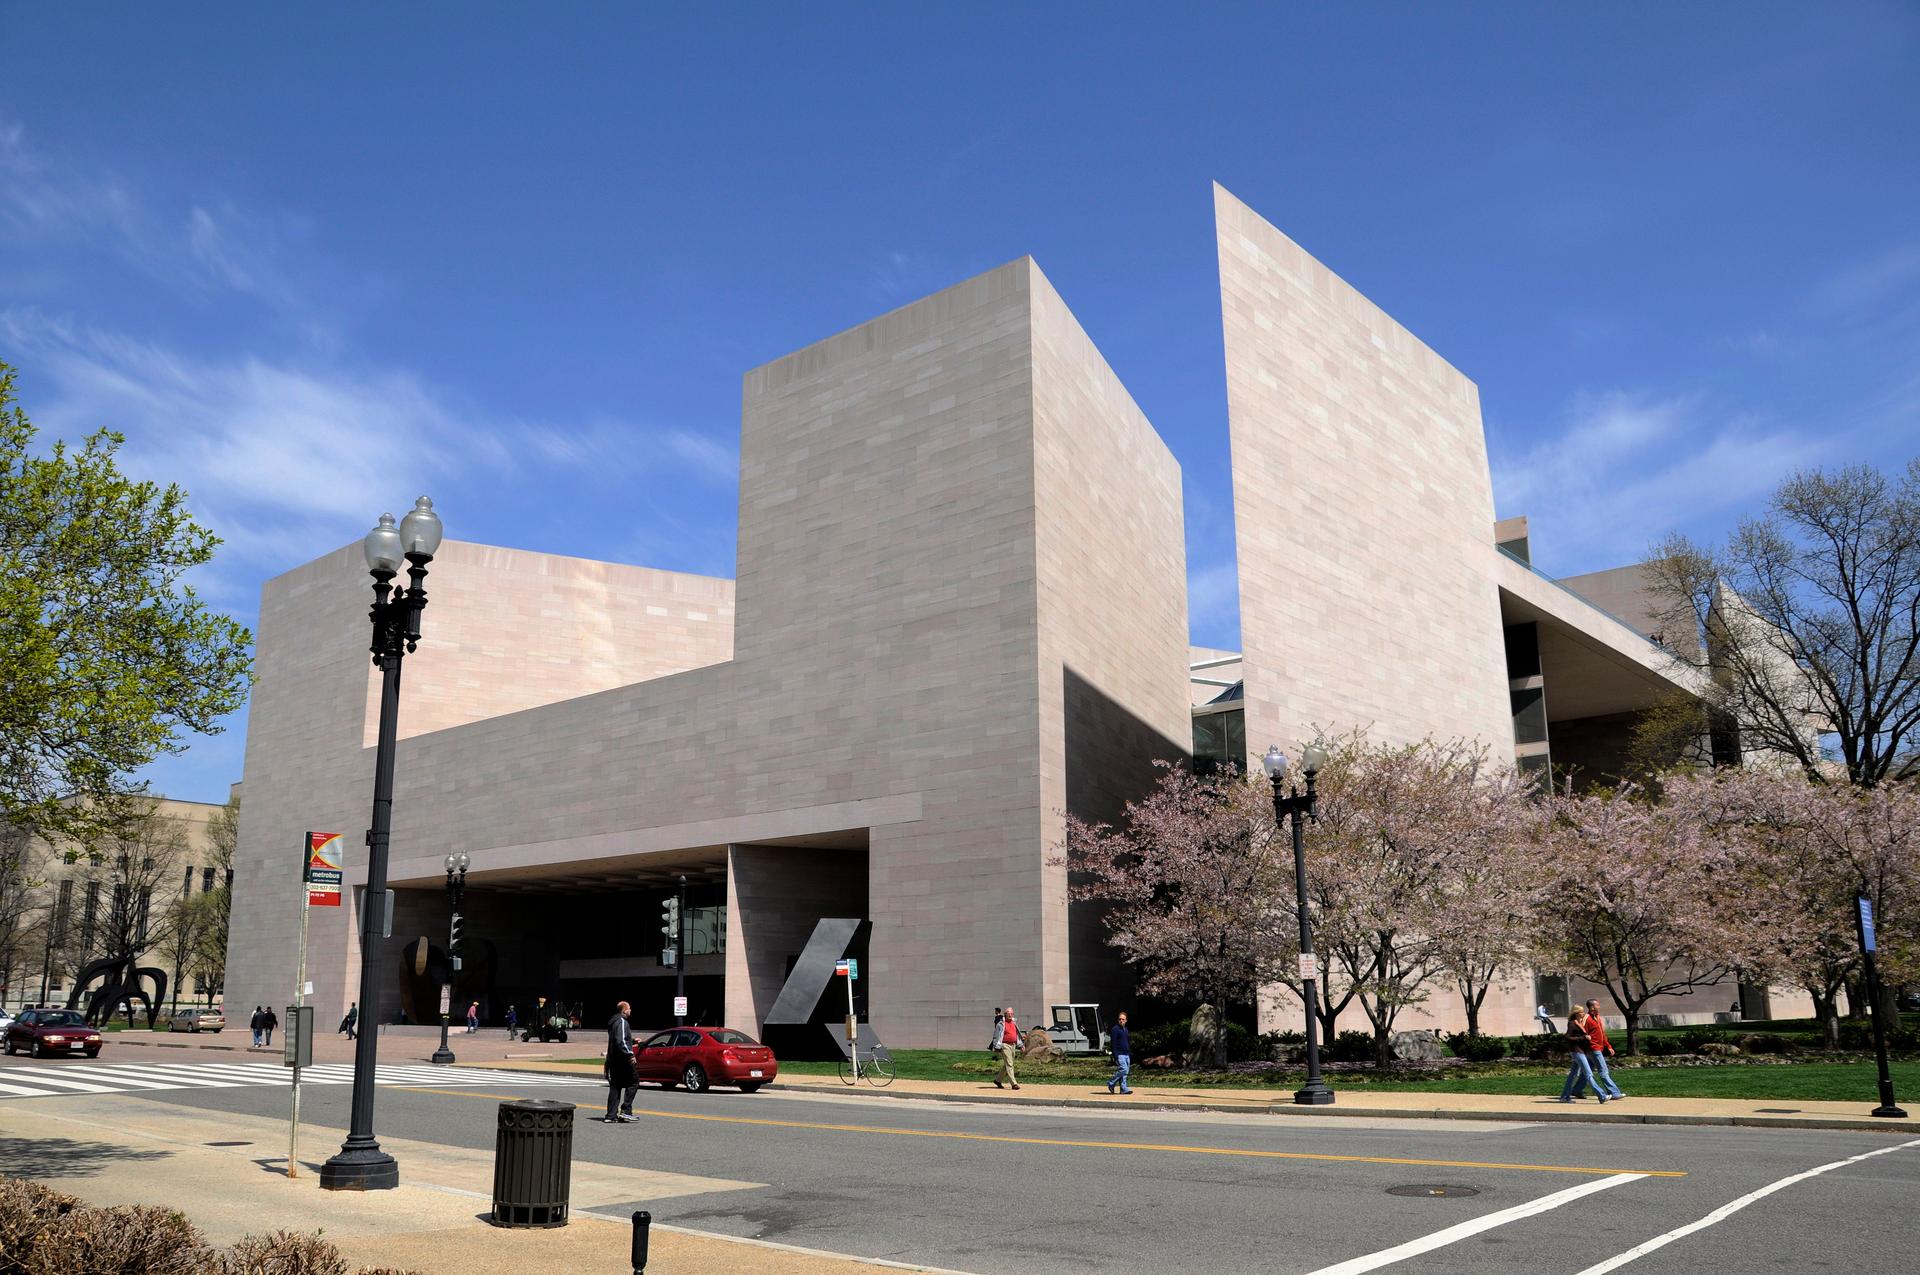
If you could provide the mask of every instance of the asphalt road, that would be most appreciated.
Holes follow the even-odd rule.
[[[1136,1109],[1120,1114],[895,1100],[865,1090],[856,1097],[641,1090],[638,1124],[611,1127],[588,1119],[600,1106],[597,1090],[535,1083],[507,1089],[381,1087],[375,1127],[395,1137],[490,1148],[500,1098],[551,1097],[584,1104],[575,1133],[575,1159],[766,1183],[762,1188],[615,1206],[650,1209],[658,1221],[726,1234],[974,1272],[1358,1271],[1370,1269],[1579,1275],[1771,1186],[1773,1193],[1621,1266],[1634,1274],[1833,1270],[1894,1275],[1920,1270],[1920,1145],[1869,1134],[1651,1126],[1551,1125],[1234,1116]],[[286,1111],[284,1088],[144,1090],[140,1098],[268,1116]],[[316,1124],[347,1124],[348,1086],[305,1088],[302,1112]],[[1863,1155],[1867,1158],[1777,1188],[1784,1178]],[[94,1063],[65,1059],[62,1074],[81,1078]],[[1391,1194],[1406,1187],[1446,1187],[1442,1195]],[[19,1062],[0,1059],[0,1085]]]

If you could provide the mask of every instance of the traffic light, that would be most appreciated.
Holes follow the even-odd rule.
[[[464,917],[454,912],[451,919],[449,943],[448,947],[454,970],[462,969],[462,956],[465,937]]]
[[[662,902],[661,917],[661,932],[663,936],[663,952],[677,955],[680,924],[679,902],[677,897],[670,896]]]

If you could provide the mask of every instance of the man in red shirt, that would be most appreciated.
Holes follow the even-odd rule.
[[[1012,1007],[1008,1006],[1002,1010],[997,1008],[989,1050],[997,1055],[998,1065],[994,1081],[996,1088],[1010,1087],[1016,1091],[1020,1088],[1015,1075],[1015,1059],[1020,1040],[1020,1034]]]
[[[1589,1012],[1586,1021],[1586,1032],[1595,1054],[1592,1060],[1596,1088],[1602,1095],[1618,1099],[1625,1096],[1611,1076],[1607,1059],[1615,1053],[1608,1040],[1600,1014],[1600,1006],[1597,999],[1589,999],[1586,1003]],[[1610,1089],[1611,1095],[1605,1094]]]

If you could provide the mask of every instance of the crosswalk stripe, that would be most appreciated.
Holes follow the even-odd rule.
[[[83,1092],[105,1093],[114,1091],[111,1087],[51,1074],[30,1068],[9,1069],[8,1074],[20,1074],[29,1084],[71,1089]]]
[[[292,1069],[263,1062],[120,1062],[105,1064],[88,1061],[0,1067],[0,1097],[42,1097],[97,1093],[140,1092],[202,1088],[289,1087]],[[592,1085],[596,1082],[582,1077],[473,1067],[391,1064],[376,1066],[375,1084],[388,1087],[557,1086]],[[353,1063],[326,1063],[302,1069],[302,1084],[342,1086],[354,1083]]]

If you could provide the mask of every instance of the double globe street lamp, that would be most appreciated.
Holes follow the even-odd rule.
[[[391,1189],[398,1186],[398,1162],[380,1148],[372,1129],[384,945],[391,931],[392,898],[387,879],[401,666],[405,655],[414,652],[421,635],[420,614],[427,601],[424,585],[428,566],[441,544],[443,528],[429,498],[422,496],[397,526],[389,512],[365,538],[363,547],[376,598],[370,610],[372,662],[383,674],[371,825],[367,833],[368,865],[361,917],[360,1020],[365,1028],[356,1041],[350,1131],[340,1150],[323,1164],[319,1177],[323,1190]],[[393,582],[405,562],[409,585],[395,589]]]
[[[442,1029],[439,1047],[429,1060],[435,1064],[453,1064],[457,1059],[449,1047],[448,1036],[452,994],[459,981],[458,976],[462,967],[461,952],[464,920],[460,910],[466,876],[471,860],[466,852],[447,855],[444,862],[446,873],[446,888],[450,902],[450,920],[447,952],[450,970],[448,983],[443,990],[443,1003],[441,1007]]]
[[[1294,1094],[1295,1105],[1326,1105],[1335,1102],[1335,1096],[1322,1077],[1319,1053],[1316,990],[1317,970],[1312,943],[1304,861],[1303,820],[1315,818],[1317,802],[1316,777],[1327,761],[1327,750],[1317,740],[1304,749],[1301,766],[1306,782],[1305,793],[1290,785],[1283,794],[1283,780],[1288,767],[1287,755],[1271,745],[1261,761],[1272,786],[1276,828],[1290,817],[1299,929],[1300,981],[1305,1012],[1305,1032],[1308,1072],[1306,1084]]]

